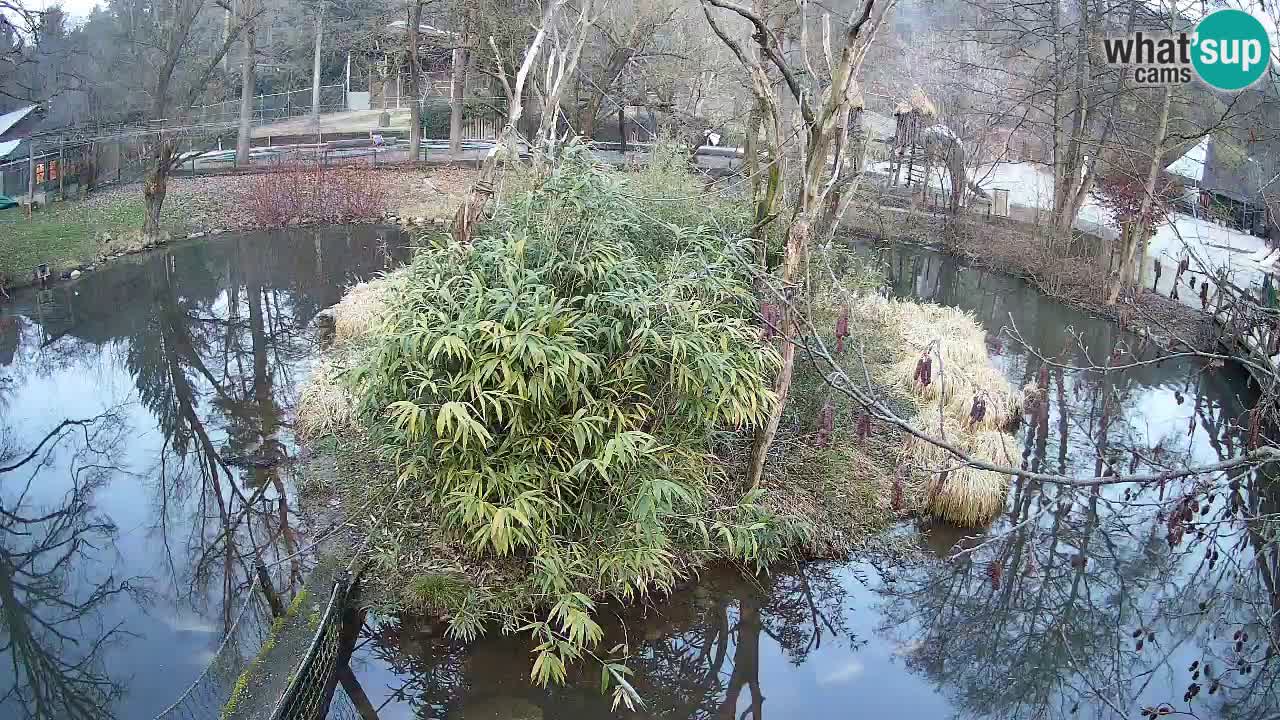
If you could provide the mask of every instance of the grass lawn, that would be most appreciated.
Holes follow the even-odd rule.
[[[39,209],[28,219],[23,209],[16,208],[0,211],[0,272],[6,273],[13,282],[29,279],[34,267],[47,261],[54,270],[94,260],[98,250],[97,234],[105,231],[119,236],[142,228],[144,205],[141,194],[114,194],[107,198],[53,203]]]

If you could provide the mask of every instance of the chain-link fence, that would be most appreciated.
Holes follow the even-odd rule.
[[[209,720],[220,717],[228,700],[245,670],[258,654],[270,634],[273,620],[269,606],[255,583],[246,594],[246,600],[237,613],[230,629],[207,668],[175,702],[157,716],[155,720]]]
[[[349,623],[348,593],[352,585],[345,576],[336,581],[328,603],[320,620],[311,644],[271,716],[271,720],[321,720],[327,717],[338,679],[338,671],[348,660],[353,640],[351,623]]]
[[[313,109],[313,91],[311,87],[280,93],[258,95],[254,97],[252,123],[257,124],[268,123],[309,114]],[[236,123],[240,116],[240,99],[235,99],[197,107],[192,111],[193,118],[200,123]],[[337,84],[320,87],[320,113],[330,113],[347,109],[345,85]]]

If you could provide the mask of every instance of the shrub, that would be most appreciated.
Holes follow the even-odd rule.
[[[424,138],[432,139],[444,139],[449,137],[451,113],[450,100],[443,98],[433,98],[424,102],[422,107],[421,120]],[[472,118],[481,116],[498,118],[500,115],[494,106],[482,100],[474,99],[465,99],[463,109],[464,121]]]
[[[411,506],[437,508],[443,530],[477,558],[504,558],[522,564],[520,587],[487,605],[473,592],[452,611],[452,632],[467,638],[480,631],[481,622],[515,612],[539,641],[533,675],[540,683],[563,680],[566,665],[599,641],[601,630],[590,615],[602,597],[627,599],[672,587],[682,568],[715,554],[761,564],[777,556],[791,527],[760,509],[758,493],[735,499],[725,463],[712,455],[711,438],[726,431],[745,431],[764,420],[775,401],[770,382],[779,360],[752,322],[753,306],[748,278],[718,249],[719,235],[710,228],[666,223],[661,210],[625,179],[594,170],[580,152],[571,151],[563,166],[534,188],[508,199],[469,247],[440,243],[421,249],[392,295],[385,333],[373,341],[363,364],[353,375],[364,419],[400,472],[396,482],[415,497]]]
[[[240,203],[256,225],[266,228],[276,228],[298,223],[343,223],[381,219],[387,206],[382,180],[375,171],[365,168],[345,166],[327,168],[317,163],[284,164],[269,172],[253,176],[246,186]]]

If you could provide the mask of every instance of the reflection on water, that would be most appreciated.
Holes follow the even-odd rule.
[[[928,559],[900,567],[861,562],[783,567],[758,580],[714,573],[657,607],[620,610],[603,646],[626,643],[647,718],[725,718],[882,716],[1004,718],[1139,716],[1141,708],[1165,703],[1196,716],[1268,720],[1280,712],[1274,639],[1280,631],[1276,499],[1263,493],[1271,479],[1252,472],[1154,484],[1145,488],[1069,487],[1015,481],[1004,514],[988,532],[961,532],[941,527],[905,528]],[[1011,339],[991,340],[997,363],[1016,386],[1041,386],[1045,400],[1030,411],[1016,439],[1024,468],[1092,477],[1110,472],[1148,471],[1230,458],[1244,447],[1250,397],[1241,372],[1187,360],[1167,360],[1119,372],[1100,369],[1108,363],[1154,358],[1153,351],[1107,322],[1061,306],[1011,278],[966,268],[955,260],[919,249],[864,249],[885,267],[891,292],[969,308],[994,336],[1015,326],[1030,345],[1061,364],[1100,366],[1096,372],[1063,371]],[[445,638],[437,624],[394,616],[370,623],[355,671],[383,719],[418,717],[613,717],[608,698],[600,695],[598,668],[580,667],[565,687],[539,689],[528,684],[530,648],[521,638],[487,637],[468,647]],[[1194,519],[1169,512],[1171,498]]]
[[[175,247],[106,268],[65,286],[19,294],[0,314],[0,662],[9,672],[0,673],[0,718],[150,718],[170,703],[201,672],[249,588],[255,562],[275,563],[277,588],[291,594],[306,573],[310,557],[299,549],[309,521],[292,506],[292,461],[297,453],[289,431],[296,381],[315,353],[309,325],[316,312],[339,299],[343,286],[381,270],[403,253],[396,231],[357,228],[237,236]]]

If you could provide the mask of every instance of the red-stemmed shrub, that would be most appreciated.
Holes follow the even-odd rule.
[[[241,205],[254,225],[266,228],[276,228],[299,224],[336,224],[376,220],[382,218],[386,209],[386,194],[379,174],[371,169],[351,166],[325,167],[316,163],[298,163],[280,166],[269,172],[254,176],[245,185]]]

